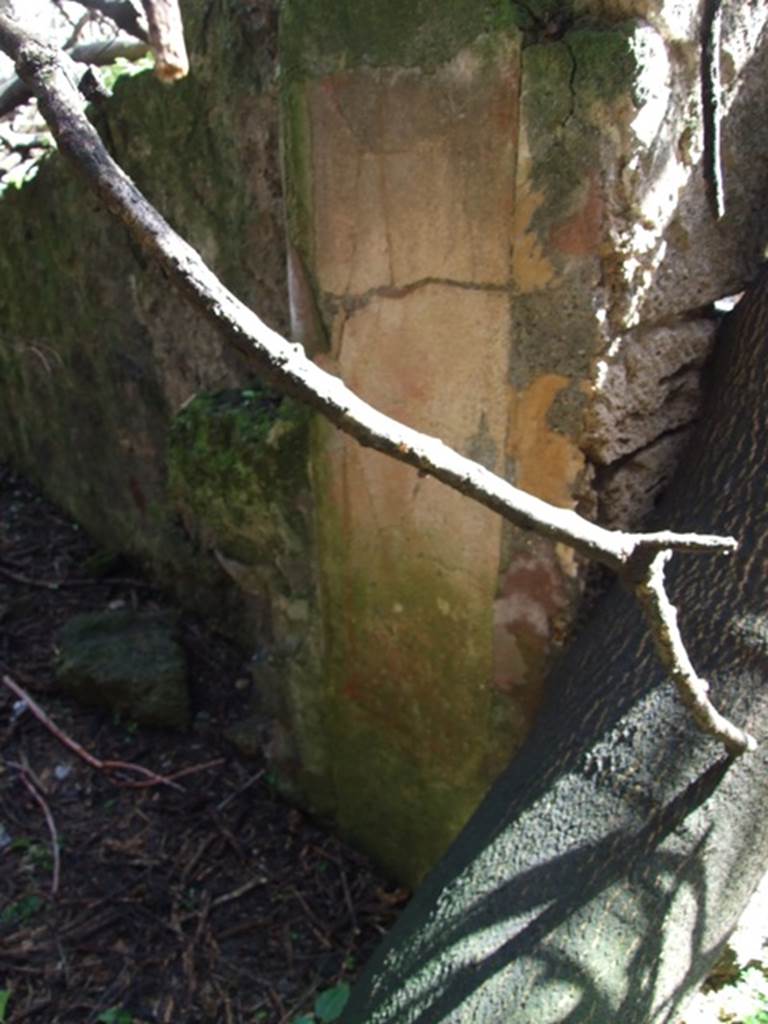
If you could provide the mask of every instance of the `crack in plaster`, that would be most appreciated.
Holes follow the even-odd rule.
[[[571,62],[571,71],[568,82],[570,101],[570,108],[567,114],[561,123],[561,128],[565,128],[571,119],[575,117],[576,101],[576,93],[575,82],[577,70],[577,62],[571,46],[565,39],[562,40]]]
[[[357,295],[325,293],[324,297],[334,311],[341,310],[348,315],[366,307],[375,298],[397,299],[405,297],[417,290],[433,285],[455,288],[470,291],[505,293],[511,289],[508,283],[503,284],[463,281],[430,275],[407,284],[398,286],[390,284],[377,286]]]

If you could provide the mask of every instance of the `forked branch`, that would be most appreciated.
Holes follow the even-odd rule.
[[[12,20],[0,15],[0,45],[15,61],[19,75],[33,90],[62,153],[69,159],[111,212],[125,224],[136,240],[176,286],[215,325],[223,338],[249,355],[261,377],[278,390],[311,406],[356,440],[437,479],[522,528],[566,544],[588,558],[599,561],[620,575],[636,593],[665,666],[670,670],[686,704],[695,706],[695,718],[701,728],[721,740],[732,754],[754,748],[754,739],[723,718],[713,707],[682,646],[669,640],[679,635],[658,568],[673,551],[728,553],[736,549],[734,538],[669,532],[635,533],[607,530],[568,510],[557,508],[523,491],[434,438],[415,431],[368,405],[339,380],[310,361],[300,345],[292,344],[263,323],[256,314],[229,292],[188,243],[178,236],[111,157],[87,118],[68,56],[28,35]]]
[[[115,24],[118,28],[132,36],[146,43],[149,39],[147,31],[140,21],[137,10],[129,0],[74,0],[81,6],[93,13],[107,18]]]

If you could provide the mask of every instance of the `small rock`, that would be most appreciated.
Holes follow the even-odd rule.
[[[225,739],[232,743],[241,755],[248,759],[259,759],[263,754],[265,745],[269,738],[269,725],[263,716],[251,716],[230,726],[224,732]]]
[[[139,724],[163,727],[187,728],[190,716],[184,654],[174,635],[177,618],[176,613],[160,612],[144,613],[123,609],[79,615],[70,620],[58,634],[59,655],[55,666],[60,689],[83,704],[109,710]]]

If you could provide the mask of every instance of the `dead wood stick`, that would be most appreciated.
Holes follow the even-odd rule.
[[[148,42],[148,35],[140,21],[136,8],[127,0],[75,0],[80,6],[84,7],[90,12],[102,15],[107,18],[119,28],[141,41]]]
[[[39,789],[33,782],[28,771],[22,764],[12,761],[5,762],[18,772],[22,782],[42,810],[51,839],[53,865],[52,867],[51,896],[55,896],[58,892],[60,880],[60,843],[57,828],[50,808]]]
[[[93,768],[109,775],[117,771],[133,772],[146,778],[140,785],[166,785],[183,792],[184,788],[168,777],[162,776],[139,764],[117,760],[101,760],[88,751],[57,726],[30,694],[19,686],[9,675],[2,675],[2,683],[24,702],[36,718],[64,745]],[[117,784],[125,786],[134,786],[138,783],[116,779]]]

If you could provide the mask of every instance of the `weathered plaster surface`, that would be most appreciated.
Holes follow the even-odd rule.
[[[669,2],[532,4],[502,25],[460,3],[446,12],[433,49],[427,45],[421,4],[397,11],[369,2],[353,26],[337,8],[295,0],[286,7],[284,100],[289,231],[300,260],[292,289],[293,316],[316,358],[380,408],[448,441],[546,499],[623,525],[647,512],[670,473],[700,398],[699,376],[714,330],[705,304],[756,261],[756,248],[742,252],[737,220],[710,228],[701,183],[698,9]],[[573,622],[584,570],[569,550],[525,537],[405,469],[356,447],[319,424],[312,459],[335,754],[333,773],[342,824],[400,873],[413,878],[445,840],[502,759],[525,735],[541,697],[543,676]],[[732,23],[723,52],[753,53],[757,37]],[[711,253],[691,243],[714,230],[721,240]],[[390,34],[372,30],[385,17]]]
[[[494,42],[467,48],[428,75],[414,68],[356,69],[305,83],[305,103],[311,128],[312,255],[317,289],[329,324],[330,349],[323,361],[375,406],[502,470],[508,422],[509,262],[519,48],[517,37],[504,35]],[[513,738],[492,728],[494,697],[487,685],[492,669],[492,601],[497,579],[501,531],[499,520],[433,481],[320,427],[314,457],[327,663],[333,686],[334,770],[340,823],[398,872],[417,878],[462,823],[487,785],[489,759],[498,763]]]
[[[508,278],[509,218],[512,203],[517,79],[517,49],[513,41],[503,41],[493,61],[482,49],[467,49],[428,76],[417,69],[375,70],[340,73],[309,86],[307,107],[313,135],[314,253],[318,285],[324,293],[351,301],[374,289],[411,287],[423,280],[434,279],[481,286],[503,286]],[[495,130],[497,125],[509,127],[506,132]],[[319,202],[332,195],[333,204]],[[483,78],[494,78],[483,88]],[[495,221],[497,231],[487,230]]]

